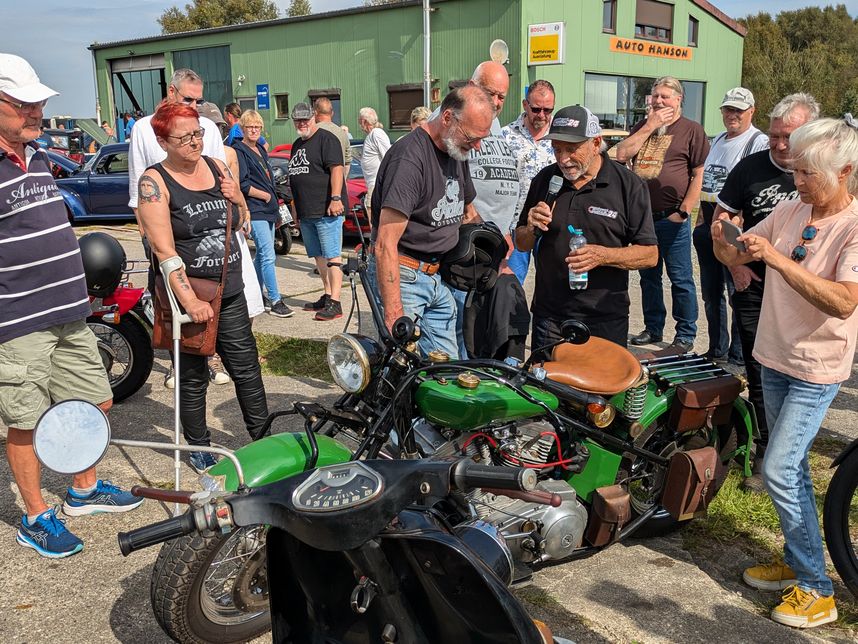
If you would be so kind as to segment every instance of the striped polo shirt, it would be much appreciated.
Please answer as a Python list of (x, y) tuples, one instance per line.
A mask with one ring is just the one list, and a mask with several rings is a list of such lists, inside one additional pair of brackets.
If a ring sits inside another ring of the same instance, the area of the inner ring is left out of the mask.
[(26, 145), (24, 161), (0, 149), (0, 343), (60, 324), (85, 319), (90, 313), (85, 277), (78, 243), (69, 222), (62, 196), (53, 178), (47, 154), (34, 143)]

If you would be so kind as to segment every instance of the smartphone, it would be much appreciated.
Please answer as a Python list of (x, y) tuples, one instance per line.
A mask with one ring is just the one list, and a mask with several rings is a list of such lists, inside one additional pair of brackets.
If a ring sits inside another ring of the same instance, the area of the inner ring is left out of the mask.
[(743, 230), (728, 220), (721, 220), (721, 225), (722, 233), (726, 242), (733, 246), (741, 252), (747, 252), (744, 242), (738, 240), (738, 237), (743, 234)]

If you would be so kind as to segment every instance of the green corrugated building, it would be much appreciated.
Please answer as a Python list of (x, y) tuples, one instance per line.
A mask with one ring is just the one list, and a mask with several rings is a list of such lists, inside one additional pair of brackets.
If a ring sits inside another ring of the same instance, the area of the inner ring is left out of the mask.
[[(526, 85), (539, 78), (549, 80), (557, 91), (557, 106), (580, 103), (592, 108), (606, 127), (626, 129), (642, 118), (652, 79), (669, 74), (682, 80), (686, 89), (685, 115), (702, 122), (710, 136), (723, 129), (718, 108), (725, 91), (740, 84), (744, 28), (704, 0), (432, 0), (430, 18), (431, 104), (436, 106), (450, 88), (465, 81), (479, 62), (488, 59), (491, 42), (501, 40), (507, 44), (510, 90), (500, 122), (507, 123), (519, 114)], [(266, 123), (266, 134), (275, 144), (293, 141), (296, 135), (288, 116), (293, 104), (310, 97), (328, 96), (335, 106), (335, 121), (348, 126), (356, 138), (364, 138), (357, 125), (357, 111), (363, 106), (373, 106), (394, 138), (407, 130), (411, 108), (424, 103), (423, 2), (412, 0), (390, 5), (355, 9), (104, 44), (91, 44), (102, 120), (138, 108), (150, 114), (165, 92), (173, 69), (190, 66), (205, 78), (205, 97), (221, 106), (232, 100), (259, 109)]]

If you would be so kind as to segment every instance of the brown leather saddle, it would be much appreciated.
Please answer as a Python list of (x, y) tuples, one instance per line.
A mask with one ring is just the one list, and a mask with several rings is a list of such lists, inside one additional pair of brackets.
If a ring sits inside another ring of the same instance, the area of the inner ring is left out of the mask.
[(637, 381), (641, 373), (641, 365), (638, 359), (626, 349), (610, 341), (592, 336), (586, 343), (579, 345), (565, 343), (554, 348), (551, 362), (547, 361), (542, 365), (550, 379), (588, 393), (609, 396), (626, 390)]

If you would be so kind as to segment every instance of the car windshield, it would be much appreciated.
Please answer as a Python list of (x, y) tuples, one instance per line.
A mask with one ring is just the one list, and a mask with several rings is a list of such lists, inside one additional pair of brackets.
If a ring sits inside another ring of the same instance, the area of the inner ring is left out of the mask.
[(349, 172), (348, 179), (360, 179), (364, 178), (362, 167), (359, 158), (353, 158), (351, 162)]

